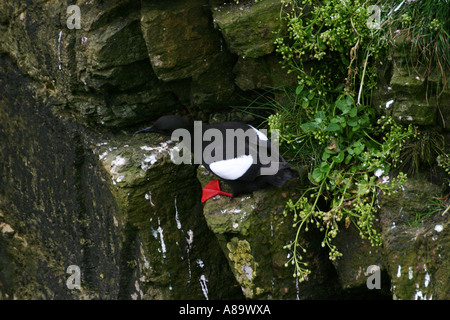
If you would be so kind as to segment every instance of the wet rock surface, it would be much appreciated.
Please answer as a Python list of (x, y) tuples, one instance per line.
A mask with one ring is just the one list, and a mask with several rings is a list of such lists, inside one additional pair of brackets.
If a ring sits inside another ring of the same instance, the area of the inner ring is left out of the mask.
[[(320, 249), (319, 239), (314, 234), (302, 233), (302, 245), (307, 251), (308, 262), (315, 271), (307, 281), (299, 283), (292, 276), (292, 270), (284, 265), (292, 253), (288, 250), (282, 249), (284, 245), (290, 242), (295, 236), (296, 229), (292, 228), (290, 220), (285, 218), (283, 214), (286, 201), (290, 196), (296, 196), (298, 186), (302, 184), (305, 177), (301, 175), (282, 187), (272, 187), (234, 198), (230, 198), (226, 196), (216, 196), (206, 201), (203, 206), (203, 214), (209, 227), (219, 240), (222, 250), (245, 297), (249, 299), (306, 299), (329, 298), (336, 294), (337, 287), (331, 264)], [(202, 186), (217, 178), (200, 165), (197, 175)], [(228, 187), (222, 183), (221, 188), (226, 192)]]
[(380, 216), (382, 228), (383, 248), (383, 261), (391, 280), (393, 297), (399, 299), (449, 299), (449, 279), (447, 273), (449, 266), (448, 256), (449, 244), (448, 224), (449, 224), (448, 214), (443, 214), (445, 210), (440, 210), (426, 219), (417, 221), (417, 214), (424, 210), (430, 210), (431, 198), (438, 197), (442, 194), (442, 189), (426, 180), (426, 176), (422, 175), (414, 178), (410, 178), (404, 186), (404, 190), (394, 195), (385, 195), (380, 198)]
[[(189, 164), (175, 165), (172, 160), (177, 144), (157, 134), (134, 135), (135, 129), (146, 126), (162, 114), (179, 113), (214, 122), (228, 120), (255, 121), (254, 117), (231, 110), (254, 99), (253, 91), (294, 82), (280, 67), (274, 51), (274, 39), (285, 31), (280, 0), (230, 2), (198, 0), (161, 2), (143, 0), (99, 1), (79, 1), (81, 29), (68, 29), (67, 2), (61, 1), (21, 2), (6, 0), (0, 3), (0, 299), (300, 299), (349, 298), (448, 299), (448, 214), (436, 213), (423, 222), (410, 224), (417, 211), (426, 209), (430, 198), (443, 196), (443, 187), (422, 176), (409, 180), (402, 191), (394, 195), (379, 195), (379, 229), (383, 238), (383, 247), (374, 248), (360, 238), (357, 229), (344, 227), (336, 240), (343, 257), (332, 264), (320, 246), (321, 235), (313, 230), (301, 235), (302, 245), (307, 249), (306, 260), (313, 271), (305, 282), (297, 283), (285, 263), (291, 253), (283, 247), (294, 238), (291, 217), (282, 215), (286, 199), (297, 194), (307, 178), (301, 175), (281, 188), (270, 188), (232, 199), (220, 195), (201, 204), (201, 188), (214, 177), (198, 166)], [(448, 89), (444, 87), (439, 107), (428, 93), (427, 84), (436, 87), (443, 83), (438, 72), (425, 80), (420, 73), (413, 75), (406, 72), (403, 55), (397, 54), (386, 69), (373, 103), (383, 115), (391, 115), (398, 121), (448, 129), (450, 121)], [(367, 289), (367, 268), (371, 265), (381, 267), (382, 290)], [(69, 289), (67, 267), (77, 265), (81, 272), (81, 289)]]
[(407, 63), (408, 59), (408, 53), (405, 47), (410, 44), (403, 37), (399, 37), (396, 41), (393, 52), (392, 60), (383, 62), (379, 65), (380, 85), (374, 93), (373, 106), (378, 109), (380, 114), (392, 116), (397, 121), (401, 123), (407, 124), (411, 123), (416, 125), (427, 126), (437, 125), (442, 127), (448, 131), (448, 116), (450, 87), (448, 81), (442, 77), (441, 70), (428, 70), (424, 67), (412, 67)]

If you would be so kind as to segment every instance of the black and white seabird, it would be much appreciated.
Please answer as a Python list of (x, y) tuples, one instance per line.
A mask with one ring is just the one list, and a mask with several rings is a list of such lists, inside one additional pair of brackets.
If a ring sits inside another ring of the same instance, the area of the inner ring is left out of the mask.
[[(201, 141), (195, 141), (191, 137), (190, 151), (194, 152), (196, 143), (201, 143), (201, 151), (203, 152), (202, 163), (207, 170), (217, 176), (231, 188), (232, 194), (221, 191), (218, 183), (209, 183), (203, 190), (202, 203), (216, 194), (220, 194), (235, 197), (241, 194), (248, 193), (271, 186), (282, 186), (292, 177), (294, 172), (289, 164), (272, 148), (272, 144), (265, 134), (248, 124), (237, 122), (222, 122), (214, 124), (206, 124), (201, 126)], [(170, 115), (161, 117), (152, 126), (135, 132), (140, 133), (151, 132), (171, 136), (176, 129), (186, 129), (194, 138), (194, 123), (179, 116)], [(230, 130), (235, 132), (240, 129), (244, 132), (253, 133), (254, 139), (250, 137), (240, 144), (225, 140), (218, 144), (213, 140), (204, 141), (204, 135), (209, 129), (213, 129), (222, 134), (225, 139), (229, 138)], [(204, 152), (206, 147), (211, 149), (212, 142), (221, 150), (214, 149), (210, 154)], [(270, 174), (265, 174), (268, 168), (277, 168)], [(216, 151), (222, 155), (217, 160)], [(261, 154), (266, 156), (266, 160), (262, 161)], [(226, 150), (231, 147), (235, 150)], [(269, 155), (271, 160), (267, 160)]]

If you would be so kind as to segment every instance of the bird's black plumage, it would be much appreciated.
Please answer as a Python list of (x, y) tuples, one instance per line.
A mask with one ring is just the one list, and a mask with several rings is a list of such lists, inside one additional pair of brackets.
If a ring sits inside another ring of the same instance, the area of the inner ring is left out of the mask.
[[(291, 165), (284, 160), (272, 147), (271, 141), (256, 129), (247, 124), (239, 122), (223, 122), (221, 123), (202, 125), (202, 135), (210, 129), (217, 130), (216, 132), (220, 132), (225, 139), (223, 142), (217, 143), (222, 150), (214, 149), (211, 154), (203, 152), (202, 163), (207, 170), (216, 175), (230, 187), (234, 197), (244, 193), (248, 193), (265, 188), (269, 186), (283, 186), (289, 179), (293, 177), (294, 171), (290, 169)], [(153, 132), (169, 136), (177, 129), (186, 129), (194, 137), (194, 123), (181, 117), (171, 115), (161, 117), (151, 126), (145, 129), (137, 131), (136, 133)], [(251, 133), (244, 144), (238, 145), (227, 139), (236, 139), (228, 133), (239, 130)], [(203, 151), (215, 141), (195, 141), (192, 137), (191, 141), (190, 150), (193, 151), (195, 143), (201, 143), (201, 150)], [(272, 165), (276, 165), (277, 170), (272, 175), (262, 174), (262, 170)], [(263, 152), (266, 155), (270, 155), (271, 161), (261, 161), (260, 156)], [(217, 162), (215, 151), (221, 151), (223, 156)], [(256, 161), (249, 163), (251, 154), (258, 155)], [(227, 148), (235, 148), (232, 150), (227, 150)], [(243, 173), (240, 173), (241, 168)]]

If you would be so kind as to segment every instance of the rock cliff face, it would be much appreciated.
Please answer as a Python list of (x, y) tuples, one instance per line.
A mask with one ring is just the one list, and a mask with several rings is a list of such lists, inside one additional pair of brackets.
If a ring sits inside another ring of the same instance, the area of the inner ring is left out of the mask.
[[(214, 177), (195, 165), (172, 163), (177, 144), (157, 134), (133, 135), (135, 129), (148, 124), (160, 115), (172, 113), (190, 114), (204, 121), (225, 118), (225, 113), (236, 119), (242, 115), (230, 112), (230, 106), (244, 103), (256, 90), (292, 81), (280, 66), (274, 52), (274, 38), (286, 31), (282, 21), (283, 9), (279, 0), (229, 2), (200, 0), (177, 1), (123, 0), (111, 2), (79, 0), (80, 17), (74, 17), (65, 0), (20, 1), (5, 0), (0, 3), (0, 299), (308, 299), (358, 297), (362, 294), (403, 299), (424, 298), (448, 299), (448, 216), (439, 214), (419, 227), (405, 228), (403, 215), (413, 215), (426, 201), (402, 201), (402, 197), (416, 198), (419, 193), (426, 199), (442, 193), (442, 187), (412, 180), (404, 193), (380, 197), (380, 226), (386, 246), (374, 249), (359, 239), (357, 230), (345, 229), (340, 236), (339, 245), (345, 257), (332, 264), (320, 247), (320, 236), (311, 231), (301, 236), (313, 272), (307, 281), (297, 284), (290, 268), (284, 266), (290, 253), (282, 248), (295, 237), (291, 219), (282, 215), (286, 197), (295, 195), (307, 180), (302, 174), (282, 188), (271, 188), (234, 199), (219, 196), (201, 204), (201, 187)], [(450, 114), (448, 106), (441, 105), (440, 110), (429, 100), (423, 110), (425, 91), (417, 91), (425, 84), (403, 79), (401, 65), (397, 65), (377, 95), (376, 103), (399, 118), (423, 125), (436, 125)], [(367, 290), (365, 273), (369, 265), (379, 265), (382, 271), (383, 291)], [(72, 275), (67, 270), (73, 264), (80, 268), (80, 289), (72, 289), (66, 284)], [(71, 28), (73, 19), (79, 19), (81, 29)], [(414, 93), (415, 101), (407, 98)]]

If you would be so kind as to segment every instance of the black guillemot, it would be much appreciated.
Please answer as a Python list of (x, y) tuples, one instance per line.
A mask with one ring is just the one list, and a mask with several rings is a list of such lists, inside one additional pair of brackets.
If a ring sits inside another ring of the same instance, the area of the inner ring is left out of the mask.
[(188, 140), (184, 135), (182, 140), (187, 143), (187, 147), (194, 155), (194, 161), (199, 158), (195, 152), (199, 151), (201, 159), (200, 163), (209, 171), (218, 177), (231, 188), (232, 194), (221, 191), (218, 180), (211, 181), (203, 188), (202, 203), (218, 194), (235, 197), (241, 194), (248, 193), (271, 186), (282, 186), (295, 175), (291, 167), (278, 152), (278, 148), (274, 148), (272, 143), (263, 132), (248, 124), (237, 122), (224, 122), (212, 124), (197, 125), (201, 122), (191, 122), (179, 116), (171, 115), (161, 117), (150, 127), (135, 132), (142, 133), (148, 132), (159, 133), (173, 138), (174, 134), (182, 129), (188, 134)]

